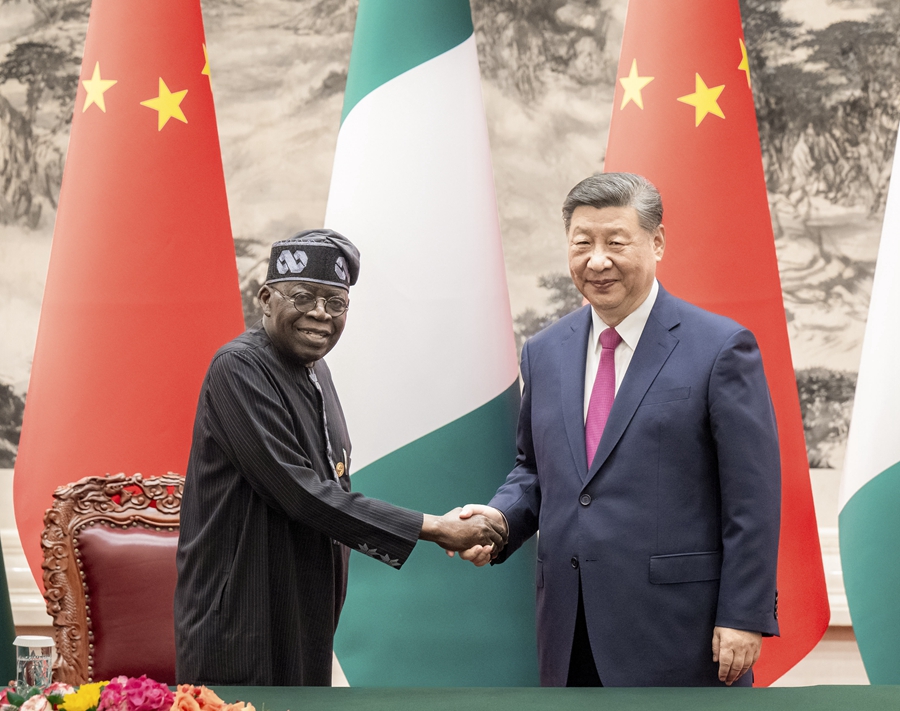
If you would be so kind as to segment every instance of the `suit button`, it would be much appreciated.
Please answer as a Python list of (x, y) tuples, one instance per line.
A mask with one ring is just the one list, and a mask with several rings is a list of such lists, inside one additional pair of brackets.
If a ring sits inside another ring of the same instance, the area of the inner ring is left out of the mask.
[(571, 559), (571, 564), (574, 569), (578, 569), (579, 565), (579, 563), (578, 558), (573, 556)]
[(591, 502), (591, 496), (588, 494), (582, 494), (579, 500), (582, 506), (588, 506)]

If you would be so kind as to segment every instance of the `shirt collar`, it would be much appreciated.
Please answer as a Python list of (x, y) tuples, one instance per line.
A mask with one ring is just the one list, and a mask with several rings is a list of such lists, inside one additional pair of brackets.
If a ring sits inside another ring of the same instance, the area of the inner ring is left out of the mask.
[[(659, 289), (658, 281), (654, 279), (651, 289), (646, 299), (615, 328), (625, 344), (634, 352), (658, 295)], [(591, 342), (595, 353), (599, 348), (599, 334), (608, 327), (593, 308), (591, 308), (592, 324)]]

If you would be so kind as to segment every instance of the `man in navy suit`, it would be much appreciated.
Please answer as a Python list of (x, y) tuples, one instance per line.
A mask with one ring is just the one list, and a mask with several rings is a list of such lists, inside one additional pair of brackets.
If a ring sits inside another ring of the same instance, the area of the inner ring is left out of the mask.
[(640, 175), (609, 173), (589, 177), (570, 191), (563, 208), (571, 278), (589, 303), (531, 338), (522, 351), (521, 372), (524, 385), (518, 429), (516, 466), (487, 506), (469, 505), (462, 514), (484, 513), (507, 526), (509, 542), (498, 556), (488, 547), (475, 547), (461, 554), (478, 565), (501, 563), (540, 529), (536, 569), (538, 646), (541, 681), (545, 686), (685, 686), (750, 685), (763, 635), (778, 635), (776, 567), (780, 513), (780, 461), (775, 418), (756, 340), (750, 332), (732, 320), (702, 310), (667, 293), (654, 276), (665, 247), (661, 197), (655, 187)]

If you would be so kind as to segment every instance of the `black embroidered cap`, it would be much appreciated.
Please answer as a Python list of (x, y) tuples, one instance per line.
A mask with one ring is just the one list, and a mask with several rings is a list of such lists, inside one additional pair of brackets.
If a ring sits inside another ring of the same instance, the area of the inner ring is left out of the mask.
[(359, 274), (360, 258), (358, 249), (344, 236), (332, 230), (324, 229), (315, 229), (299, 232), (288, 239), (279, 241), (273, 244), (269, 262), (266, 283), (289, 281), (307, 281), (338, 286), (347, 289), (356, 283)]

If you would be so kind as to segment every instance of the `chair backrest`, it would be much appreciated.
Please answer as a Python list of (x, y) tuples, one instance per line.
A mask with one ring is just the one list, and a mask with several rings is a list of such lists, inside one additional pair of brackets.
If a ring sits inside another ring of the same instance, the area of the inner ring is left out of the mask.
[(175, 682), (175, 658), (173, 604), (176, 575), (175, 557), (184, 478), (171, 473), (146, 480), (139, 474), (89, 477), (56, 490), (52, 507), (46, 511), (42, 536), (44, 597), (54, 624), (57, 657), (53, 669), (53, 680), (76, 684), (109, 679), (117, 675), (138, 676), (142, 674), (172, 686)]

